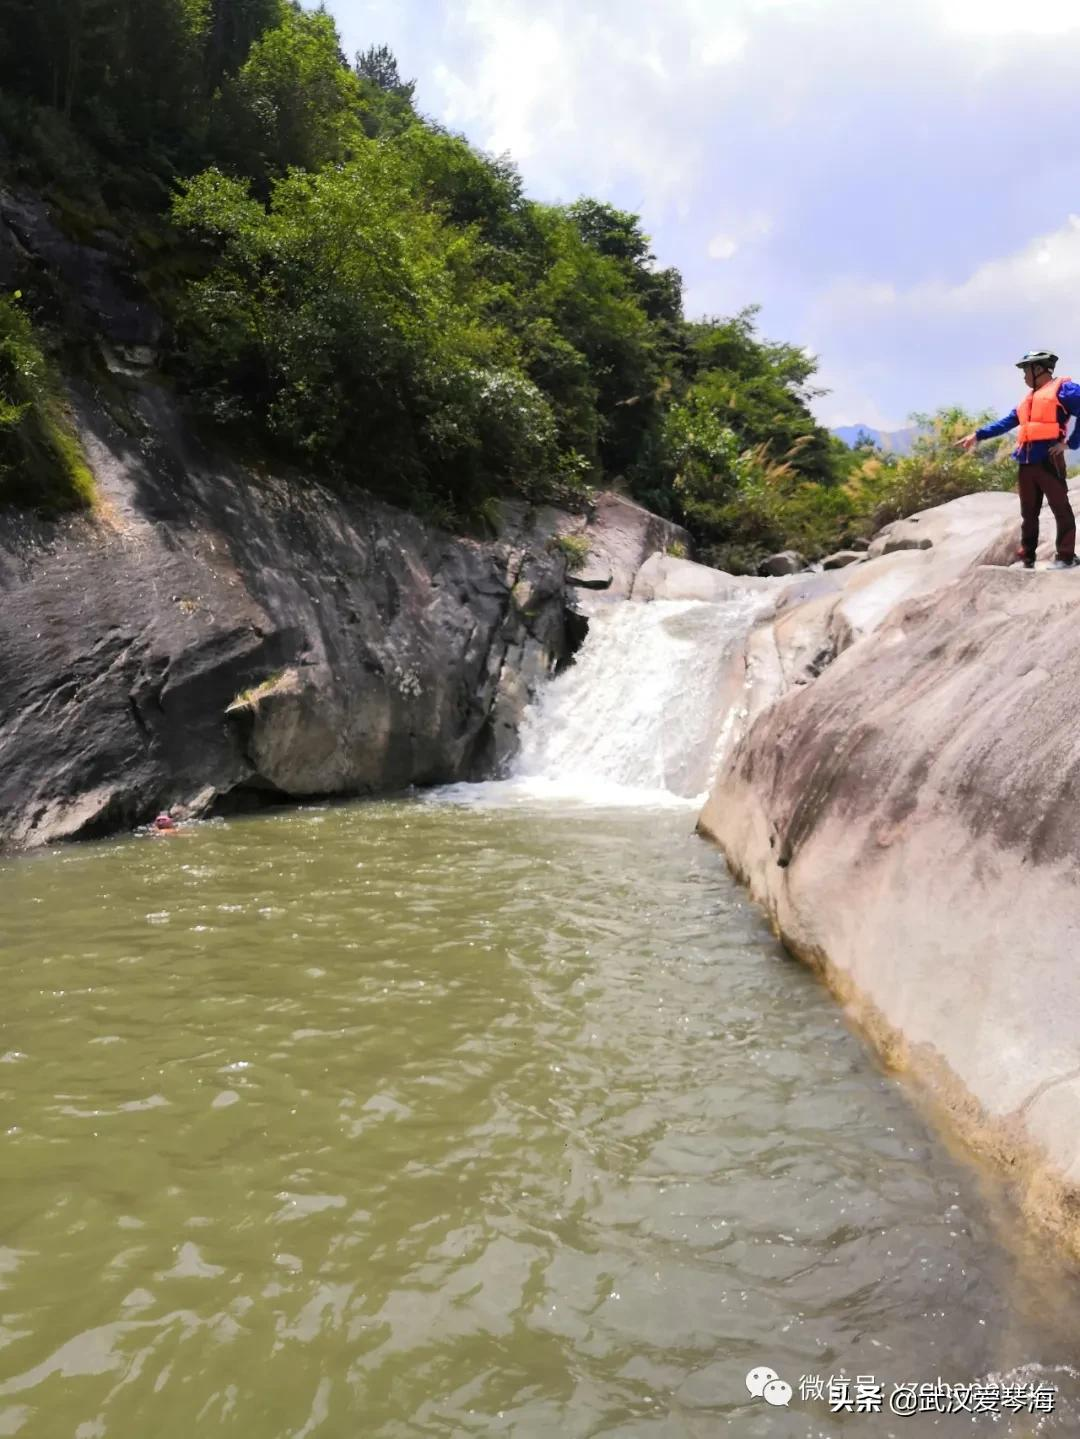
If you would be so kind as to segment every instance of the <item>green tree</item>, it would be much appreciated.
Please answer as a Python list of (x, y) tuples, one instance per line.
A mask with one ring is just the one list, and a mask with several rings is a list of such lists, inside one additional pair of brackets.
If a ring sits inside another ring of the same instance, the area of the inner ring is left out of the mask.
[(415, 120), (392, 140), (412, 174), (416, 188), (427, 203), (435, 207), (454, 225), (464, 228), (476, 226), (481, 239), (497, 249), (516, 244), (521, 213), (525, 204), (520, 176), (506, 157), (492, 158), (473, 149), (463, 138), (445, 131), (441, 126)]
[(369, 138), (394, 137), (417, 123), (418, 117), (413, 105), (415, 82), (402, 80), (396, 58), (388, 47), (380, 45), (355, 54), (354, 70), (363, 104), (362, 122)]
[(381, 91), (411, 103), (415, 89), (415, 81), (404, 82), (401, 78), (396, 58), (390, 47), (379, 45), (357, 53), (355, 60), (355, 70), (358, 77), (369, 82)]
[(706, 392), (746, 448), (764, 443), (774, 460), (790, 456), (795, 470), (806, 478), (837, 484), (844, 476), (841, 453), (830, 434), (815, 421), (808, 405), (821, 391), (811, 383), (818, 361), (798, 346), (762, 341), (755, 332), (758, 307), (752, 306), (725, 320), (711, 320), (687, 326), (686, 372), (692, 383)]
[(673, 472), (673, 487), (682, 499), (685, 514), (703, 519), (733, 495), (739, 481), (738, 462), (740, 449), (737, 436), (707, 395), (692, 390), (682, 402), (672, 405), (666, 416), (664, 435), (668, 460)]
[(618, 262), (629, 284), (650, 320), (673, 323), (682, 317), (682, 279), (674, 267), (657, 271), (649, 237), (642, 232), (640, 219), (637, 215), (591, 198), (583, 198), (568, 207), (567, 212), (585, 242), (600, 253)]
[(236, 73), (245, 62), (254, 43), (267, 31), (281, 23), (286, 0), (210, 0), (202, 67), (204, 92), (208, 97), (214, 94), (226, 78)]
[(750, 307), (729, 318), (685, 325), (674, 396), (664, 420), (659, 463), (681, 518), (688, 524), (706, 553), (728, 567), (752, 568), (767, 550), (792, 544), (814, 555), (838, 542), (857, 517), (859, 505), (843, 484), (855, 464), (848, 449), (815, 422), (808, 403), (819, 393), (812, 383), (817, 361), (799, 347), (760, 340), (756, 330), (757, 308)]
[(311, 176), (295, 170), (273, 185), (268, 209), (251, 197), (245, 184), (213, 170), (194, 179), (173, 209), (176, 222), (213, 245), (219, 258), (209, 275), (194, 287), (182, 317), (194, 376), (220, 419), (264, 423), (289, 450), (330, 461), (339, 473), (405, 501), (442, 492), (466, 509), (503, 484), (528, 489), (557, 464), (554, 418), (540, 391), (514, 367), (510, 341), (483, 321), (483, 285), (476, 275), (470, 237), (448, 225), (410, 190), (410, 173), (395, 150), (365, 140), (350, 163)]
[[(133, 248), (176, 337), (167, 361), (217, 416), (336, 473), (418, 502), (451, 502), (459, 511), (502, 486), (532, 495), (580, 497), (583, 481), (622, 483), (647, 503), (694, 526), (702, 542), (760, 544), (788, 524), (807, 536), (857, 505), (851, 477), (862, 463), (813, 421), (815, 359), (797, 347), (762, 340), (753, 307), (727, 318), (687, 323), (678, 270), (659, 267), (640, 216), (589, 196), (563, 207), (530, 202), (510, 158), (485, 154), (419, 115), (394, 53), (373, 44), (346, 63), (331, 14), (293, 0), (0, 0), (0, 112), (23, 175), (49, 186), (67, 225), (83, 237), (105, 224), (132, 229)], [(184, 232), (180, 247), (161, 213), (180, 178), (183, 192), (172, 214)]]
[[(101, 86), (103, 101), (116, 116), (122, 129), (129, 135), (178, 138), (186, 128), (197, 123), (202, 110), (201, 75), (209, 22), (208, 0), (128, 0), (120, 9), (123, 23), (118, 28), (109, 65), (108, 84)], [(163, 53), (169, 56), (168, 66), (160, 64)]]
[[(602, 252), (583, 239), (574, 219), (559, 207), (535, 207), (534, 211), (543, 245), (544, 266), (522, 308), (522, 318), (533, 321), (545, 316), (565, 343), (583, 357), (595, 398), (596, 424), (596, 453), (585, 457), (610, 474), (624, 475), (634, 463), (640, 439), (653, 421), (660, 374), (652, 329), (619, 260)], [(555, 397), (559, 410), (568, 415), (580, 409), (580, 373), (564, 363), (560, 373), (572, 382), (569, 395)], [(542, 360), (550, 367), (550, 347)], [(534, 326), (525, 333), (536, 335)]]
[(126, 13), (111, 0), (4, 0), (0, 7), (0, 72), (5, 86), (46, 103), (70, 117), (85, 99), (104, 86), (109, 70), (109, 62), (118, 50)]
[(236, 76), (224, 88), (214, 108), (214, 145), (231, 169), (265, 181), (295, 166), (311, 171), (346, 161), (362, 134), (360, 119), (363, 103), (356, 75), (344, 64), (335, 23), (326, 10), (306, 11), (294, 0), (284, 0), (278, 25), (258, 36)]
[[(198, 90), (199, 72), (208, 19), (207, 0), (0, 0), (0, 78), (6, 88), (52, 106), (67, 117), (89, 116), (105, 134), (110, 121), (120, 123), (141, 137), (188, 122)], [(161, 66), (161, 54), (168, 54), (169, 66)]]

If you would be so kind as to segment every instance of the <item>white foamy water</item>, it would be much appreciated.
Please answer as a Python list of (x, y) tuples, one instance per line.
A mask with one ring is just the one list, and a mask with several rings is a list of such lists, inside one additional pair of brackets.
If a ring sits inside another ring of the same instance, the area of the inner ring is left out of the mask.
[(663, 799), (697, 800), (708, 787), (724, 736), (729, 732), (743, 698), (741, 670), (733, 663), (749, 629), (772, 603), (771, 597), (758, 591), (720, 604), (685, 601), (616, 604), (592, 617), (587, 639), (572, 665), (545, 689), (537, 702), (526, 712), (516, 773), (518, 785), (534, 793), (601, 803), (638, 803)]

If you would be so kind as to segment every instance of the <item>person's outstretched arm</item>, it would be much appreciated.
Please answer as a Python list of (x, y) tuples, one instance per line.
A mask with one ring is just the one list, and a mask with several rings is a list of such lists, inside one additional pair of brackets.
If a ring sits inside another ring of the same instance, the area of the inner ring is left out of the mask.
[[(1020, 422), (1015, 408), (998, 420), (982, 427), (956, 442), (956, 447), (969, 451), (984, 440), (994, 438), (1016, 428)], [(1072, 386), (1077, 392), (1078, 409), (1070, 413), (1080, 414), (1080, 386)]]

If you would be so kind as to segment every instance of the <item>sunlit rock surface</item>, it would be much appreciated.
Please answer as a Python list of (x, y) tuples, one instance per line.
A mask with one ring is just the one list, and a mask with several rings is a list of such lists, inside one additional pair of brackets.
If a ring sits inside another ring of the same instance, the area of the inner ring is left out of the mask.
[(1001, 1156), (1025, 1176), (1029, 1205), (1076, 1235), (1075, 1194), (1080, 1191), (1080, 698), (1080, 575), (1006, 568), (1018, 537), (1017, 500), (1011, 495), (974, 495), (905, 521), (876, 542), (866, 564), (824, 575), (800, 594), (793, 586), (780, 597), (774, 615), (750, 635), (746, 651), (745, 722), (723, 763), (699, 822), (768, 911), (791, 950), (820, 967), (891, 1060), (916, 1072), (969, 1137)]

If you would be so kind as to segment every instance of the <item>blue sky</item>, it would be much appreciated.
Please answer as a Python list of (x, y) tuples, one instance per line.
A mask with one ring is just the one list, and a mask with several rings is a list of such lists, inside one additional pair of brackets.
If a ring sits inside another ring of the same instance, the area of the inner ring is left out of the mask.
[(1063, 355), (1062, 372), (1080, 376), (1080, 9), (1078, 0), (1036, 5), (997, 0), (705, 0), (328, 0), (348, 53), (376, 42), (392, 46), (404, 77), (416, 79), (418, 107), (487, 150), (512, 154), (533, 197), (555, 201), (590, 194), (640, 213), (659, 260), (683, 271), (688, 314), (723, 314), (760, 302), (763, 335), (804, 345), (821, 358), (820, 380), (832, 392), (814, 405), (821, 421), (899, 427), (911, 412), (953, 403), (1004, 411), (1018, 398), (1013, 360), (1026, 349), (1049, 347)]

